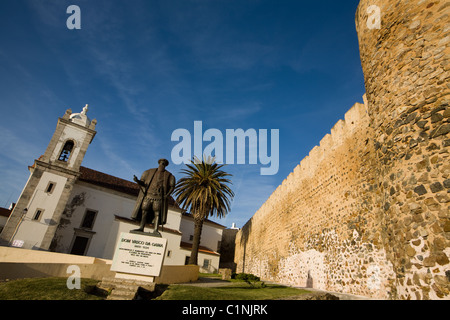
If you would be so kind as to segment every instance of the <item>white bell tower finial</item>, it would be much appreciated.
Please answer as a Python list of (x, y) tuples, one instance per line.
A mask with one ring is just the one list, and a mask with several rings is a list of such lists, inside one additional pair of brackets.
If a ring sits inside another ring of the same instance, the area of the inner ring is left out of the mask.
[(87, 104), (86, 104), (81, 113), (81, 114), (86, 115), (86, 114), (88, 110), (89, 105)]
[(86, 113), (88, 112), (89, 106), (87, 103), (80, 113), (77, 113), (71, 114), (69, 119), (73, 122), (86, 127), (89, 127), (91, 123), (90, 119), (87, 117)]

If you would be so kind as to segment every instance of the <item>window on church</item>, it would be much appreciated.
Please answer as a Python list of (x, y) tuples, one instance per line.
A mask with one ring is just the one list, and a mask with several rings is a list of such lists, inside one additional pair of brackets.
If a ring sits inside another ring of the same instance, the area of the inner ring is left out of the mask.
[(61, 161), (67, 162), (69, 158), (71, 153), (74, 146), (74, 142), (70, 140), (66, 142), (62, 151), (60, 155), (58, 160)]
[(97, 213), (97, 211), (90, 210), (88, 209), (85, 214), (81, 225), (81, 228), (88, 229), (92, 229)]
[(77, 235), (73, 242), (71, 252), (69, 253), (76, 255), (85, 255), (89, 242), (90, 239), (86, 237), (78, 236)]
[(37, 209), (33, 217), (33, 220), (38, 221), (39, 221), (42, 215), (43, 211), (42, 209)]
[(46, 193), (51, 194), (53, 192), (55, 184), (54, 182), (49, 182), (48, 187), (47, 185)]

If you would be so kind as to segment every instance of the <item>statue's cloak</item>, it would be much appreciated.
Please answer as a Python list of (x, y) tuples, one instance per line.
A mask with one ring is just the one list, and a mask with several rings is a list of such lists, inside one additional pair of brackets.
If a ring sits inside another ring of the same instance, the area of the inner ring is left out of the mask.
[[(154, 168), (148, 170), (143, 173), (140, 180), (144, 182), (146, 186), (145, 188), (141, 186), (140, 190), (134, 209), (132, 213), (131, 218), (135, 220), (141, 221), (142, 215), (142, 203), (144, 199), (150, 185), (158, 169), (159, 168)], [(163, 190), (162, 194), (165, 195), (167, 194), (168, 190), (170, 190), (170, 186), (175, 184), (175, 178), (169, 171), (164, 171), (163, 184)], [(162, 225), (167, 223), (168, 206), (168, 202), (169, 196), (162, 198), (161, 208), (160, 213), (159, 224)], [(154, 213), (151, 209), (147, 216), (147, 223), (151, 223), (154, 218)]]

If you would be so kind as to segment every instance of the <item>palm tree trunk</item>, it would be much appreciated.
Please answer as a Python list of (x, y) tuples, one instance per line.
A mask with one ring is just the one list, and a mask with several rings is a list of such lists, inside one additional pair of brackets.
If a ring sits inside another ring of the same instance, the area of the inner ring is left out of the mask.
[(198, 263), (198, 254), (201, 236), (203, 224), (203, 219), (199, 218), (194, 218), (194, 231), (193, 242), (190, 259), (189, 260), (189, 264), (192, 264), (197, 265)]

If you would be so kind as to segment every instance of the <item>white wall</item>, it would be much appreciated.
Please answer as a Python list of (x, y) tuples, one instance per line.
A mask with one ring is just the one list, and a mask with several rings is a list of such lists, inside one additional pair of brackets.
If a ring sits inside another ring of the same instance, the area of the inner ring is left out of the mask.
[[(209, 254), (203, 253), (199, 251), (198, 253), (197, 262), (200, 267), (200, 272), (207, 273), (217, 273), (219, 268), (220, 257), (219, 255)], [(180, 249), (180, 254), (183, 258), (183, 265), (186, 258), (191, 256), (191, 250), (185, 249)], [(210, 260), (209, 268), (205, 269), (203, 268), (204, 262), (205, 259)]]
[[(214, 251), (218, 252), (220, 248), (218, 245), (222, 238), (222, 234), (224, 227), (220, 227), (214, 224), (208, 222), (204, 222), (200, 241), (200, 245), (204, 246)], [(185, 242), (192, 243), (192, 240), (190, 240), (190, 236), (194, 234), (194, 220), (190, 217), (182, 216), (182, 222), (180, 228), (181, 233), (182, 231), (182, 241)]]
[(97, 188), (91, 187), (87, 184), (81, 183), (76, 183), (68, 203), (70, 205), (74, 197), (84, 194), (84, 201), (74, 208), (69, 223), (59, 228), (57, 233), (58, 241), (58, 252), (70, 253), (72, 243), (75, 233), (75, 229), (79, 229), (87, 209), (97, 211), (97, 213), (92, 230), (93, 234), (86, 255), (98, 257), (102, 257), (107, 245), (107, 240), (113, 225), (114, 215), (126, 216), (130, 216), (134, 206), (135, 200)]
[[(201, 237), (200, 241), (200, 245), (208, 248), (216, 252), (220, 250), (219, 243), (222, 239), (222, 234), (224, 227), (219, 226), (216, 224), (205, 221), (203, 225)], [(220, 257), (219, 255), (209, 254), (199, 252), (197, 261), (201, 272), (214, 273), (218, 272)], [(194, 221), (192, 217), (182, 215), (182, 221), (180, 226), (180, 230), (182, 233), (182, 241), (192, 244), (192, 240), (190, 240), (190, 236), (194, 234)], [(202, 268), (205, 259), (210, 260), (210, 266), (207, 270)], [(184, 255), (184, 259), (191, 254), (190, 250), (182, 249), (182, 254)]]
[[(21, 223), (16, 233), (13, 238), (13, 240), (20, 240), (24, 241), (23, 248), (30, 249), (39, 248), (45, 234), (49, 225), (55, 223), (52, 219), (55, 210), (64, 188), (67, 181), (67, 178), (48, 172), (44, 172), (32, 196), (26, 207), (28, 210)], [(49, 182), (54, 183), (54, 187), (51, 193), (46, 192)], [(42, 213), (38, 220), (33, 220), (38, 209), (42, 210)]]
[(167, 222), (163, 227), (163, 228), (167, 228), (175, 230), (180, 231), (181, 218), (181, 214), (180, 212), (169, 209), (168, 211)]
[[(220, 256), (216, 255), (206, 254), (199, 252), (198, 259), (198, 264), (200, 267), (200, 272), (207, 273), (218, 273), (219, 268)], [(207, 269), (203, 268), (203, 264), (205, 259), (206, 259), (210, 260), (210, 264), (208, 268)]]

